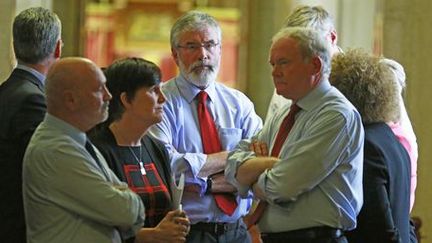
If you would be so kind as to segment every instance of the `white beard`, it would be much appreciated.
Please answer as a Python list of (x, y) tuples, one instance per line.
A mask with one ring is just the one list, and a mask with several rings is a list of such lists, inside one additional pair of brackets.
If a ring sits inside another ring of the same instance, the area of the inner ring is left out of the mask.
[(183, 62), (179, 59), (179, 66), (181, 75), (189, 82), (201, 88), (206, 88), (211, 82), (215, 82), (219, 69), (220, 64), (219, 62), (212, 64), (205, 64), (207, 67), (199, 72), (195, 70), (194, 69), (199, 66), (202, 66), (203, 64), (200, 60), (194, 63), (190, 66), (189, 70), (186, 70), (186, 68)]

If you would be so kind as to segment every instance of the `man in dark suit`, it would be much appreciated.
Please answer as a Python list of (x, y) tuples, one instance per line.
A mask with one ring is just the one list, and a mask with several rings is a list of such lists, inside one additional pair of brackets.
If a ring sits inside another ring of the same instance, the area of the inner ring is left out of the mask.
[(398, 242), (408, 243), (417, 241), (415, 237), (410, 239), (409, 213), (410, 209), (410, 159), (406, 150), (394, 134), (387, 123), (398, 120), (400, 115), (399, 98), (400, 91), (395, 81), (396, 77), (388, 65), (384, 63), (381, 58), (375, 57), (357, 50), (353, 50), (336, 56), (333, 60), (330, 80), (334, 86), (340, 90), (353, 104), (361, 114), (365, 130), (363, 187), (364, 193), (364, 204), (357, 218), (357, 229), (347, 234), (350, 243), (365, 242), (371, 243)]
[(6, 81), (0, 85), (0, 199), (0, 223), (0, 235), (3, 242), (25, 242), (25, 229), (24, 212), (22, 202), (22, 162), (24, 153), (31, 136), (38, 125), (44, 118), (46, 108), (44, 90), (44, 80), (49, 68), (60, 57), (62, 44), (61, 35), (61, 23), (57, 15), (46, 9), (40, 7), (36, 8), (30, 8), (21, 12), (14, 20), (13, 27), (13, 47), (18, 64)]

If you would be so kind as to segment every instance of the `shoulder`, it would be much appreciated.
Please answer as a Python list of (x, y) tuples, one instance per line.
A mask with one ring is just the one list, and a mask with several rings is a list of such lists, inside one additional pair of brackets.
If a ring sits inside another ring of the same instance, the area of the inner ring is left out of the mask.
[(215, 88), (217, 92), (222, 94), (230, 98), (245, 100), (250, 101), (250, 100), (244, 93), (239, 90), (229, 87), (224, 84), (219, 82), (215, 82)]
[(31, 139), (27, 149), (26, 155), (29, 154), (28, 157), (36, 159), (44, 159), (56, 157), (57, 158), (63, 158), (80, 156), (84, 150), (84, 146), (80, 144), (75, 140), (69, 136), (57, 130), (46, 127), (43, 122), (36, 130), (32, 138)]
[(399, 142), (389, 126), (383, 122), (379, 122), (377, 123), (372, 123), (364, 125), (365, 133), (365, 158), (372, 154), (377, 153), (381, 156), (392, 158), (396, 157), (399, 160), (405, 159), (409, 162), (409, 158), (407, 152), (400, 142)]
[(101, 126), (101, 127), (93, 129), (88, 135), (89, 138), (94, 145), (103, 153), (104, 153), (114, 148), (116, 144), (115, 139), (113, 135), (110, 131), (109, 128), (105, 126)]
[(365, 134), (365, 146), (372, 147), (380, 147), (385, 144), (387, 146), (394, 146), (399, 144), (399, 143), (396, 137), (389, 126), (383, 122), (379, 122), (377, 123), (373, 123), (367, 124), (364, 126)]
[(161, 85), (161, 89), (164, 94), (167, 98), (178, 95), (179, 93), (178, 86), (177, 88), (176, 82), (176, 78), (174, 78), (167, 81)]
[(44, 92), (35, 85), (27, 81), (24, 81), (21, 80), (17, 81), (11, 81), (16, 83), (4, 83), (4, 85), (2, 88), (1, 86), (0, 95), (4, 97), (10, 97), (11, 99), (22, 100), (28, 98), (28, 97), (33, 98), (44, 98), (45, 96)]
[(151, 150), (150, 153), (156, 153), (160, 156), (164, 156), (167, 154), (166, 151), (164, 144), (158, 140), (154, 138), (148, 134), (146, 134), (143, 138), (144, 143), (147, 148)]
[(239, 112), (244, 113), (244, 112), (248, 113), (254, 110), (254, 105), (250, 99), (242, 92), (241, 91), (227, 86), (221, 83), (217, 82), (215, 84), (215, 88), (218, 100), (216, 102), (230, 108), (232, 110), (236, 112)]
[(348, 122), (352, 122), (361, 123), (361, 117), (357, 110), (345, 96), (336, 89), (337, 88), (332, 87), (324, 96), (320, 102), (319, 106), (320, 106), (322, 111), (328, 113), (333, 114), (337, 114), (344, 118)]

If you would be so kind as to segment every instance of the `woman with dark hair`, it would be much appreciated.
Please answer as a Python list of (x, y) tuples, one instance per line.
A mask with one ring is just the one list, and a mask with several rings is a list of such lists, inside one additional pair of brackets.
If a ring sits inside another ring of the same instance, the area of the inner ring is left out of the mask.
[[(113, 96), (109, 106), (109, 115), (107, 121), (101, 124), (90, 133), (90, 137), (106, 159), (110, 167), (119, 178), (128, 183), (129, 187), (141, 197), (145, 206), (145, 225), (135, 236), (137, 242), (184, 242), (189, 229), (189, 221), (183, 211), (177, 210), (172, 211), (172, 206), (170, 186), (171, 175), (168, 155), (162, 144), (147, 135), (148, 128), (161, 121), (163, 113), (163, 105), (166, 99), (159, 88), (161, 73), (159, 68), (153, 63), (140, 58), (127, 58), (116, 61), (104, 70), (107, 80), (106, 86)], [(135, 238), (130, 238), (125, 242), (134, 242)]]

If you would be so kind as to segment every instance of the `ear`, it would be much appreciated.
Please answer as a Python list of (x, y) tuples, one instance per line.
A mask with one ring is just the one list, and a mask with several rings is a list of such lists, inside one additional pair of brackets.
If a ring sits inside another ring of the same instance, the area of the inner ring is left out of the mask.
[(313, 72), (313, 75), (319, 75), (321, 73), (322, 65), (322, 61), (318, 56), (314, 56), (313, 58), (312, 56), (311, 62), (313, 69), (312, 68)]
[(177, 50), (173, 47), (171, 47), (171, 53), (174, 60), (178, 67), (179, 66), (178, 57), (179, 59), (178, 54)]
[(61, 39), (59, 39), (56, 44), (56, 46), (54, 52), (54, 58), (58, 59), (59, 58), (61, 57), (62, 47), (62, 43), (63, 43)]
[(76, 110), (78, 106), (78, 98), (74, 92), (70, 90), (65, 90), (63, 93), (63, 98), (66, 108), (72, 111)]
[(129, 106), (130, 108), (130, 101), (127, 96), (126, 93), (127, 92), (122, 92), (120, 95), (120, 100), (124, 108), (127, 109)]
[(330, 33), (331, 43), (333, 45), (337, 45), (337, 41), (338, 41), (337, 37), (337, 33), (336, 30), (332, 30)]

